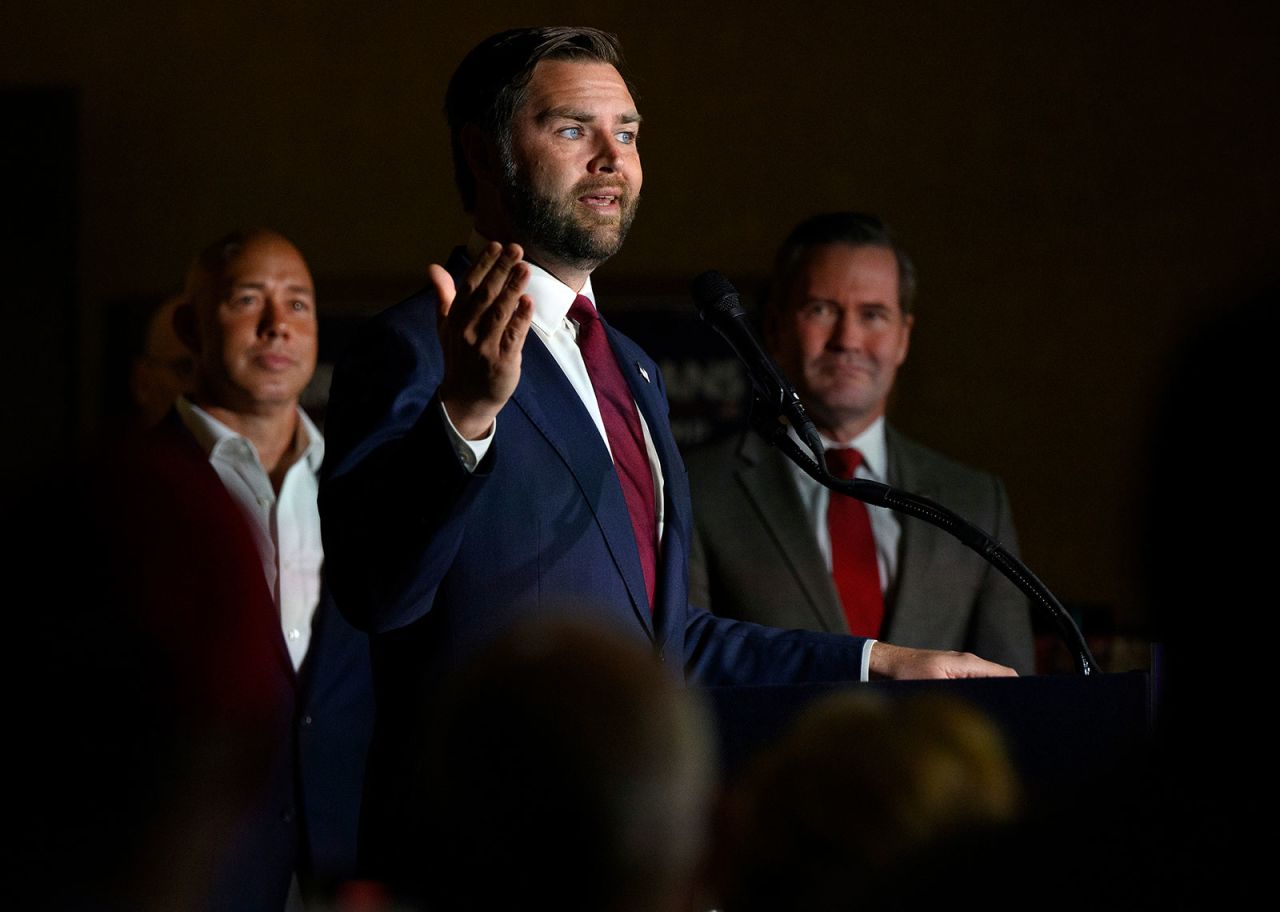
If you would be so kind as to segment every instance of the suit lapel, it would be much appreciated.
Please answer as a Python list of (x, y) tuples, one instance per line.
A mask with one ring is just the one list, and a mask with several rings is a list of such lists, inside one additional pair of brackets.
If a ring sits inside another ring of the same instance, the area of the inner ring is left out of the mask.
[(612, 460), (595, 424), (572, 385), (541, 340), (531, 331), (524, 344), (521, 379), (512, 399), (557, 454), (574, 478), (594, 515), (618, 571), (626, 584), (636, 616), (652, 637), (653, 629), (644, 579), (629, 513)]
[[(929, 524), (898, 513), (897, 518), (901, 528), (896, 579), (888, 601), (888, 623), (884, 632), (885, 639), (897, 637), (901, 631), (927, 629), (930, 604), (917, 591), (922, 580), (928, 579), (933, 571), (931, 565), (939, 551), (939, 546), (948, 535)], [(919, 472), (919, 467), (909, 458), (900, 436), (891, 426), (885, 425), (889, 470), (888, 484), (906, 491), (937, 501), (939, 492)]]
[[(511, 398), (557, 454), (578, 485), (597, 522), (618, 571), (626, 585), (636, 617), (652, 638), (655, 629), (629, 512), (611, 457), (595, 424), (576, 391), (542, 341), (532, 330), (527, 336), (522, 353), (521, 380)], [(471, 265), (464, 247), (453, 250), (446, 267), (457, 282)], [(618, 353), (617, 334), (604, 323), (622, 370), (636, 391), (626, 357)], [(654, 419), (636, 394), (652, 430)]]
[(808, 524), (809, 511), (805, 508), (787, 465), (786, 457), (752, 432), (744, 437), (739, 453), (738, 479), (776, 545), (820, 627), (826, 631), (847, 633), (848, 629), (830, 572), (817, 546), (813, 531)]

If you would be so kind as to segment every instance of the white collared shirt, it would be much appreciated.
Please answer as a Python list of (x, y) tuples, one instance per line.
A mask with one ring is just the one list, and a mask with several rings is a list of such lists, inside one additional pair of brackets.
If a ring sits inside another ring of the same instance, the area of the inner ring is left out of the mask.
[[(888, 477), (888, 458), (883, 415), (848, 443), (838, 443), (822, 437), (824, 449), (853, 448), (861, 452), (863, 459), (854, 476), (886, 484)], [(810, 526), (814, 531), (819, 550), (829, 571), (832, 565), (831, 542), (827, 520), (830, 491), (789, 460), (787, 464), (809, 516)], [(886, 592), (896, 576), (901, 525), (892, 510), (867, 504), (876, 549), (881, 591)], [(793, 439), (799, 440), (792, 431)]]
[(288, 468), (278, 496), (252, 442), (181, 396), (175, 405), (184, 424), (194, 436), (230, 494), (246, 515), (261, 559), (266, 581), (276, 603), (285, 641), (294, 669), (301, 668), (311, 637), (312, 618), (319, 601), (323, 555), (318, 507), (318, 474), (324, 455), (324, 439), (306, 414), (299, 407), (298, 444), (305, 445), (302, 455)]

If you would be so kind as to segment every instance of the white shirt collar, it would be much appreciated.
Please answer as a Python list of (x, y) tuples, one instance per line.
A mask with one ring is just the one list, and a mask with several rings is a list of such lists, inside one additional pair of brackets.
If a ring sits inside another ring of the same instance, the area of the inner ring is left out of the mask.
[[(260, 458), (252, 442), (188, 400), (185, 396), (179, 396), (175, 404), (176, 409), (183, 423), (192, 434), (207, 458), (246, 446), (260, 464)], [(298, 407), (299, 423), (296, 433), (301, 436), (301, 440), (295, 439), (295, 444), (306, 444), (300, 461), (305, 461), (309, 469), (315, 473), (319, 472), (324, 457), (324, 439), (304, 410)]]
[(843, 443), (835, 442), (824, 436), (821, 437), (825, 449), (840, 448), (856, 448), (862, 455), (864, 465), (874, 480), (882, 482), (887, 481), (887, 448), (883, 415), (873, 421), (865, 430), (850, 441)]

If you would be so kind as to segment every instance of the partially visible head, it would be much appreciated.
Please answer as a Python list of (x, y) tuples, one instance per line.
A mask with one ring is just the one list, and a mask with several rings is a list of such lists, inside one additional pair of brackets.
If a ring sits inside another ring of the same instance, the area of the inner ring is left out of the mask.
[(192, 352), (180, 339), (174, 325), (174, 314), (184, 300), (182, 295), (175, 295), (162, 302), (152, 313), (146, 325), (142, 350), (133, 362), (130, 378), (130, 390), (141, 424), (146, 427), (154, 426), (165, 416), (178, 396), (190, 393), (194, 385), (195, 364)]
[(426, 775), (435, 797), (430, 813), (446, 858), (431, 870), (431, 887), (444, 893), (442, 909), (463, 898), (466, 908), (549, 907), (566, 910), (673, 909), (687, 900), (701, 860), (708, 819), (713, 765), (709, 723), (694, 695), (674, 681), (647, 651), (611, 632), (564, 619), (516, 628), (482, 655), (454, 682)]
[(848, 909), (850, 896), (867, 893), (898, 874), (904, 864), (943, 841), (1013, 822), (1019, 807), (1020, 786), (1000, 733), (982, 713), (953, 697), (925, 696), (893, 700), (846, 691), (818, 701), (806, 710), (782, 739), (755, 759), (736, 787), (728, 830), (733, 834), (724, 907), (734, 911), (791, 909)]
[(841, 443), (857, 435), (885, 412), (896, 374), (907, 354), (914, 317), (911, 312), (916, 284), (914, 267), (885, 224), (875, 216), (850, 211), (817, 215), (797, 225), (779, 249), (765, 312), (765, 338), (772, 353), (794, 383), (821, 430)]
[(296, 406), (298, 398), (314, 372), (319, 342), (314, 287), (307, 264), (295, 246), (280, 234), (262, 227), (231, 232), (206, 247), (196, 258), (188, 272), (184, 303), (176, 310), (175, 325), (181, 338), (196, 355), (195, 395), (201, 402), (244, 414), (259, 414)]
[(619, 250), (637, 207), (642, 178), (635, 141), (640, 120), (629, 85), (621, 73), (621, 48), (613, 35), (591, 28), (548, 27), (507, 31), (487, 39), (469, 53), (453, 76), (446, 97), (446, 112), (451, 132), (455, 178), (465, 209), (476, 214), (478, 226), (521, 243), (546, 260), (589, 270)]

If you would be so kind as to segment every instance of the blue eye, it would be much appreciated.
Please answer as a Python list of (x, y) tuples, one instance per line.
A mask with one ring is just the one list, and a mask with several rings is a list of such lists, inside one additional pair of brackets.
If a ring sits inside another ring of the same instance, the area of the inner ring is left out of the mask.
[(573, 126), (563, 128), (556, 132), (560, 135), (569, 139), (578, 139), (582, 137), (583, 132), (581, 127)]
[(614, 135), (618, 142), (625, 144), (633, 144), (636, 142), (637, 136), (636, 132), (632, 131), (621, 131)]

